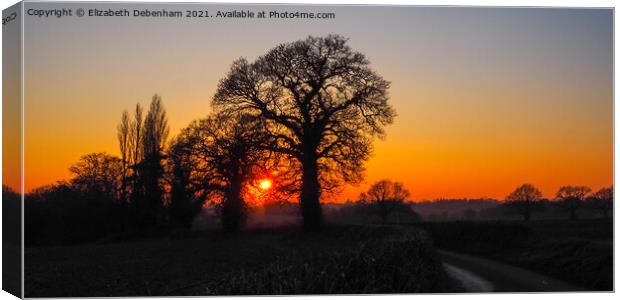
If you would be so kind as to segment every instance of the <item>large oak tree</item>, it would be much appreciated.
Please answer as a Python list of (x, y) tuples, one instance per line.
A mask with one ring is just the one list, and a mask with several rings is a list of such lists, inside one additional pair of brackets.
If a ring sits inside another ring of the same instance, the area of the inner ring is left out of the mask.
[(287, 155), (301, 166), (301, 181), (300, 202), (305, 229), (315, 229), (321, 226), (322, 216), (320, 201), (322, 188), (343, 182), (354, 183), (361, 181), (364, 162), (370, 157), (372, 137), (384, 135), (384, 126), (393, 122), (396, 113), (388, 103), (389, 83), (371, 69), (369, 60), (362, 53), (352, 50), (347, 44), (347, 39), (336, 34), (323, 37), (309, 37), (304, 40), (279, 45), (251, 63), (243, 57), (235, 61), (226, 77), (220, 81), (213, 102), (214, 109), (222, 111), (241, 111), (259, 116), (264, 119), (270, 134), (271, 143), (268, 150)]

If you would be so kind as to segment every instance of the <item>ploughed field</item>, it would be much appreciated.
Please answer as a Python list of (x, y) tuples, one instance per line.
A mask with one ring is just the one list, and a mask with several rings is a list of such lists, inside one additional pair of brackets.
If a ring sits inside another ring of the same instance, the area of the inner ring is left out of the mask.
[(329, 226), (319, 233), (304, 233), (292, 228), (247, 231), (234, 235), (208, 231), (200, 232), (180, 232), (130, 241), (103, 242), (79, 245), (27, 248), (25, 255), (25, 297), (84, 296), (243, 295), (274, 294), (437, 292), (459, 292), (458, 284), (448, 277), (437, 254), (423, 232), (413, 227), (367, 226)]

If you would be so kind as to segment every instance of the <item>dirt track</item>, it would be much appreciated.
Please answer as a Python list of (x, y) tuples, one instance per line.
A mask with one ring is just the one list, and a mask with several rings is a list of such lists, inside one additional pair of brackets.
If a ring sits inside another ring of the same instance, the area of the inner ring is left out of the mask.
[(556, 292), (583, 291), (584, 289), (566, 282), (543, 275), (527, 270), (495, 261), (463, 254), (440, 250), (441, 255), (446, 269), (451, 276), (460, 282), (468, 292)]

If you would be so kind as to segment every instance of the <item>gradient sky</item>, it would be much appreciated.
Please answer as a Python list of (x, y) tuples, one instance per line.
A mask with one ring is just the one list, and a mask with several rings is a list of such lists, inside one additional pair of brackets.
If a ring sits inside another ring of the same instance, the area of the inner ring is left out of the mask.
[[(373, 181), (383, 178), (403, 181), (416, 200), (444, 197), (489, 197), (502, 198), (522, 183), (529, 182), (539, 187), (545, 196), (552, 197), (561, 184), (588, 185), (594, 189), (613, 184), (613, 10), (595, 9), (418, 7), (203, 5), (159, 4), (147, 8), (227, 10), (231, 9), (320, 11), (337, 13), (336, 20), (262, 20), (106, 18), (25, 18), (25, 187), (27, 191), (38, 186), (69, 178), (68, 168), (85, 153), (103, 151), (118, 154), (115, 128), (124, 109), (130, 109), (138, 102), (146, 105), (155, 92), (161, 95), (168, 113), (172, 135), (193, 120), (207, 115), (218, 80), (224, 77), (234, 59), (242, 56), (252, 60), (280, 43), (302, 39), (310, 35), (340, 34), (350, 38), (350, 47), (367, 55), (374, 70), (392, 82), (390, 101), (399, 115), (387, 131), (387, 139), (375, 142), (374, 156), (367, 162), (366, 184), (346, 189), (338, 199), (354, 198)], [(63, 4), (62, 7), (107, 8), (146, 8), (146, 5), (111, 4)], [(45, 3), (28, 3), (27, 8), (48, 8), (61, 6)]]

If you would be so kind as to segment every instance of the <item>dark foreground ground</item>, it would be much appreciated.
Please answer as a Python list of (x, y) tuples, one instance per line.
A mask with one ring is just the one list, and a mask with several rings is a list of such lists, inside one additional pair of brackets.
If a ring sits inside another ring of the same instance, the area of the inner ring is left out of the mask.
[(177, 232), (156, 235), (148, 238), (133, 236), (81, 245), (27, 248), (25, 256), (25, 297), (83, 296), (214, 295), (316, 294), (423, 293), (477, 291), (515, 292), (595, 290), (608, 291), (613, 289), (613, 228), (610, 220), (588, 220), (572, 222), (558, 220), (530, 222), (449, 222), (386, 226), (365, 225), (353, 226), (328, 226), (322, 233), (306, 234), (294, 228), (245, 231), (235, 235), (226, 235), (215, 231)]
[(114, 242), (73, 246), (31, 248), (26, 250), (25, 279), (26, 297), (83, 296), (209, 295), (303, 294), (326, 293), (378, 293), (451, 292), (460, 291), (459, 287), (446, 273), (437, 253), (419, 230), (412, 228), (381, 226), (330, 226), (323, 233), (304, 234), (294, 229), (282, 229), (245, 232), (237, 235), (226, 235), (214, 232), (179, 233), (175, 235), (128, 242)]

